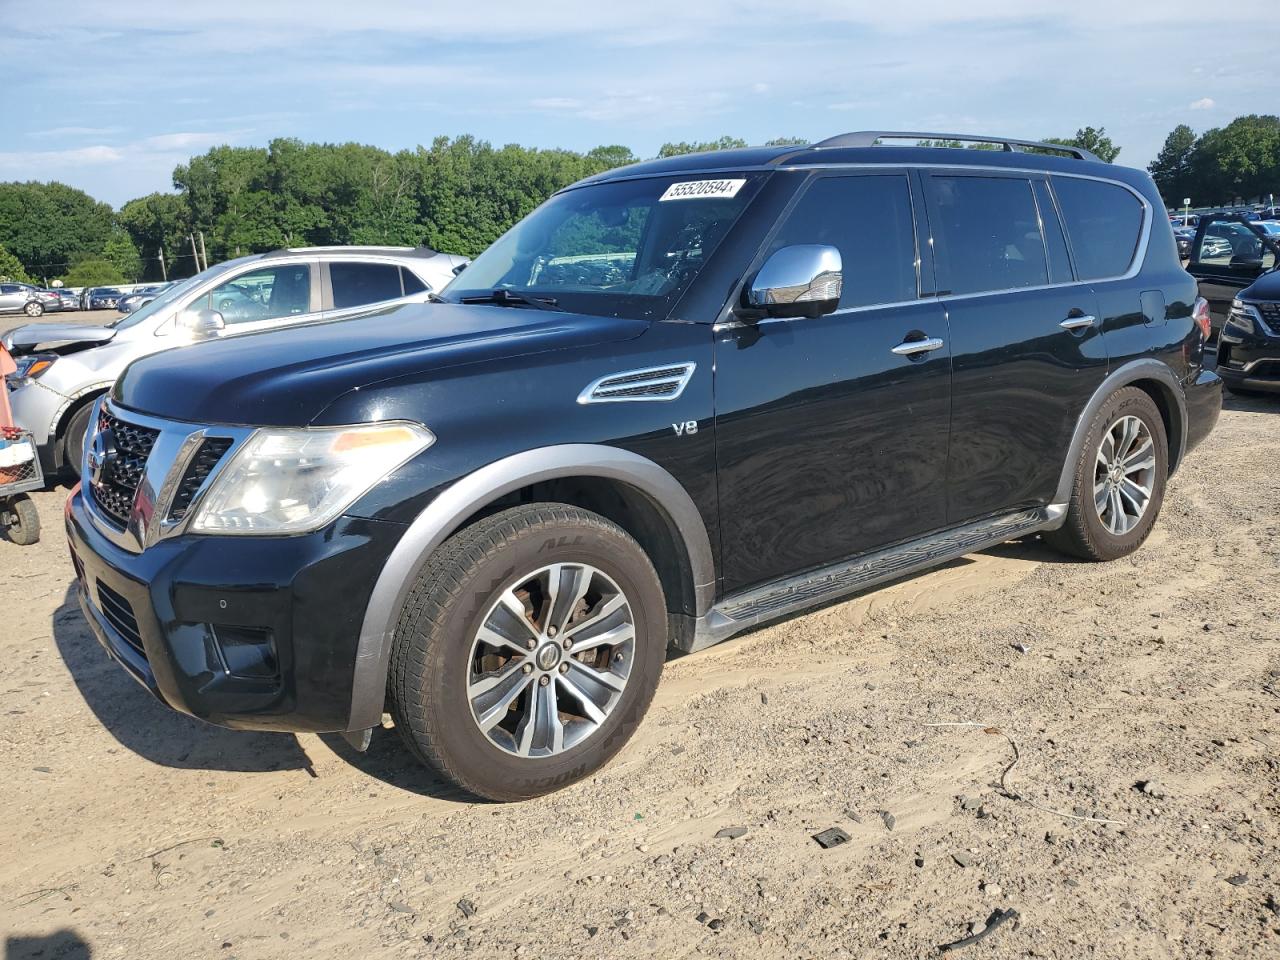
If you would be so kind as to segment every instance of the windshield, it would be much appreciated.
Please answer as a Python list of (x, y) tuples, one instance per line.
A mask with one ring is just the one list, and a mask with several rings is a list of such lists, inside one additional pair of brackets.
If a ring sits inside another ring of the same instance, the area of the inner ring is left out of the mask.
[(127, 329), (136, 325), (163, 310), (200, 283), (224, 272), (232, 262), (217, 265), (188, 279), (178, 282), (159, 293), (156, 298), (132, 313), (128, 314), (108, 325), (118, 330)]
[(660, 320), (687, 288), (764, 181), (760, 173), (704, 179), (665, 177), (609, 182), (570, 189), (551, 198), (495, 242), (445, 288), (442, 298), (455, 302), (474, 297), (492, 300), (495, 290), (513, 291), (581, 313)]

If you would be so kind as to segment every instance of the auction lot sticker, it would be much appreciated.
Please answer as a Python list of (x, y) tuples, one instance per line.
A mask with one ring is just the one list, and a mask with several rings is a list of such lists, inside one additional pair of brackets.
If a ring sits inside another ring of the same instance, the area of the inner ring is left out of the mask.
[(734, 197), (745, 183), (746, 179), (718, 179), (672, 183), (660, 198), (658, 202), (687, 199)]

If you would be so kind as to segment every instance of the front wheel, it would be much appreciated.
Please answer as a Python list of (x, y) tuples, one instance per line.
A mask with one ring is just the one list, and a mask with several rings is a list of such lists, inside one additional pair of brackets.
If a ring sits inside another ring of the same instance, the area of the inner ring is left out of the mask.
[(456, 784), (478, 796), (507, 802), (542, 795), (584, 778), (604, 766), (632, 735), (651, 702), (662, 669), (667, 643), (667, 615), (664, 593), (651, 561), (632, 537), (603, 516), (566, 505), (543, 503), (514, 507), (477, 522), (448, 541), (421, 574), (403, 608), (394, 636), (388, 691), (393, 719), (411, 752)]
[(1163, 418), (1151, 397), (1139, 388), (1125, 386), (1106, 401), (1093, 420), (1075, 469), (1075, 480), (1066, 520), (1062, 528), (1045, 534), (1045, 540), (1062, 551), (1091, 561), (1113, 560), (1133, 552), (1147, 539), (1161, 507), (1168, 471), (1168, 447)]
[(37, 301), (32, 301), (25, 304), (24, 311), (28, 317), (37, 318), (43, 315), (45, 311), (43, 304)]
[(63, 440), (64, 454), (64, 466), (76, 477), (80, 476), (83, 451), (94, 403), (88, 402), (73, 414), (67, 424)]

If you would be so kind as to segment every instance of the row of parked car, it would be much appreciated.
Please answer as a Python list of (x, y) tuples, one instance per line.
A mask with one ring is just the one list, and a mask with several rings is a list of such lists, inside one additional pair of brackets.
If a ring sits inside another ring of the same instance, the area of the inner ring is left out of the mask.
[(130, 313), (148, 303), (170, 287), (172, 283), (153, 284), (124, 291), (114, 287), (87, 287), (78, 291), (62, 288), (41, 288), (30, 284), (6, 281), (0, 283), (0, 314), (20, 313), (32, 318), (39, 318), (46, 313), (82, 310), (116, 310), (122, 313)]

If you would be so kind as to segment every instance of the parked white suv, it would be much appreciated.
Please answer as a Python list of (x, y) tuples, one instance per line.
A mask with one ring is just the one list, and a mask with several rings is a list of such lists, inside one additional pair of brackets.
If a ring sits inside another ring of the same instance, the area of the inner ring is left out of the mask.
[(349, 247), (292, 248), (226, 261), (168, 289), (144, 307), (106, 326), (63, 323), (28, 324), (6, 333), (0, 341), (14, 355), (19, 369), (6, 379), (16, 423), (34, 434), (46, 473), (64, 470), (78, 471), (92, 402), (106, 391), (130, 362), (147, 355), (204, 339), (242, 334), (345, 317), (380, 305), (428, 299), (469, 262), (466, 258), (422, 248)]

